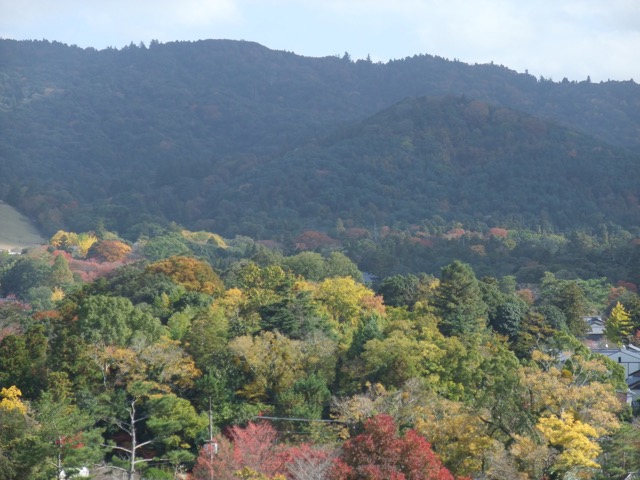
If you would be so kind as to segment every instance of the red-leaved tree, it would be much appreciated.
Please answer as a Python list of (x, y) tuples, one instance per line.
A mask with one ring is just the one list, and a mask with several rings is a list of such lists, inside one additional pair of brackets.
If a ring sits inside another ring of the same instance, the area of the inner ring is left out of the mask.
[(335, 464), (332, 474), (332, 479), (338, 480), (454, 480), (454, 476), (443, 465), (431, 448), (430, 444), (422, 437), (412, 430), (407, 431), (403, 437), (399, 436), (397, 427), (393, 419), (389, 415), (381, 414), (368, 420), (365, 424), (363, 433), (349, 440), (344, 444), (342, 454)]
[(245, 428), (235, 426), (230, 428), (227, 434), (228, 438), (223, 437), (217, 440), (217, 452), (212, 454), (210, 445), (206, 445), (201, 451), (193, 472), (195, 480), (208, 480), (212, 478), (223, 480), (232, 480), (237, 479), (235, 473), (247, 467), (259, 473), (271, 476), (278, 472), (280, 466), (276, 455), (277, 443), (277, 432), (269, 423), (249, 423)]
[(238, 480), (236, 473), (246, 468), (270, 478), (280, 474), (292, 479), (303, 480), (318, 478), (326, 478), (331, 466), (331, 453), (322, 449), (318, 449), (306, 444), (291, 447), (277, 442), (277, 432), (271, 424), (265, 422), (257, 423), (250, 422), (245, 428), (235, 426), (229, 429), (227, 436), (217, 440), (217, 452), (211, 450), (211, 445), (206, 445), (201, 451), (193, 471), (193, 480), (208, 480), (212, 478), (219, 480)]

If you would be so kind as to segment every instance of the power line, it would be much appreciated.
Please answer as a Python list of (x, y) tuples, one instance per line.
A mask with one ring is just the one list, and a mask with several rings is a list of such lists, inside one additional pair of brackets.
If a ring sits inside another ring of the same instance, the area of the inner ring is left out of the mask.
[(253, 418), (259, 419), (274, 420), (289, 421), (308, 422), (312, 423), (313, 422), (334, 423), (349, 424), (350, 422), (343, 421), (339, 420), (319, 419), (294, 418), (286, 417), (282, 417), (260, 416), (256, 416)]

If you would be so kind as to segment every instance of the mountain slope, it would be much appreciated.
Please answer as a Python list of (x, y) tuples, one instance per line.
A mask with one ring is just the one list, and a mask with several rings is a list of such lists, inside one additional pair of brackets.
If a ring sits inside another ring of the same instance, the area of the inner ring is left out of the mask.
[[(640, 220), (637, 198), (640, 175), (638, 156), (525, 114), (460, 97), (424, 98), (408, 99), (324, 141), (300, 148), (238, 176), (229, 184), (216, 185), (215, 195), (230, 203), (217, 209), (211, 196), (203, 200), (219, 223), (226, 216), (225, 229), (248, 223), (284, 225), (296, 218), (299, 228), (328, 228), (339, 218), (360, 225), (415, 223), (435, 217), (494, 225), (582, 228), (606, 222), (631, 224)], [(229, 205), (236, 205), (232, 217), (224, 214)]]
[[(636, 149), (640, 142), (640, 86), (633, 82), (608, 82), (601, 84), (543, 81), (493, 65), (472, 66), (426, 55), (380, 64), (336, 58), (308, 58), (268, 49), (252, 42), (222, 41), (180, 42), (98, 51), (48, 42), (0, 41), (0, 197), (36, 220), (46, 234), (61, 228), (90, 229), (101, 219), (107, 227), (124, 233), (140, 222), (176, 221), (184, 224), (215, 228), (233, 223), (212, 215), (223, 204), (223, 213), (237, 211), (267, 236), (270, 230), (285, 231), (291, 223), (328, 214), (333, 217), (339, 206), (326, 205), (322, 211), (309, 204), (310, 212), (297, 212), (300, 200), (278, 199), (283, 209), (277, 226), (256, 226), (256, 213), (246, 211), (232, 187), (247, 192), (264, 165), (282, 158), (284, 153), (329, 135), (365, 118), (409, 96), (454, 94), (526, 111), (596, 136), (615, 144)], [(374, 195), (369, 187), (358, 191), (361, 212), (357, 217), (369, 220), (378, 214), (364, 212), (372, 205), (383, 211), (399, 208), (398, 218), (414, 217), (393, 199), (402, 193), (389, 186)], [(453, 215), (465, 201), (477, 201), (472, 191), (446, 200)], [(370, 138), (344, 148), (370, 150), (369, 142), (386, 142)], [(311, 192), (330, 181), (321, 174), (309, 188)], [(405, 145), (399, 144), (400, 154), (387, 150), (389, 158), (402, 157)], [(471, 150), (459, 155), (475, 156)]]

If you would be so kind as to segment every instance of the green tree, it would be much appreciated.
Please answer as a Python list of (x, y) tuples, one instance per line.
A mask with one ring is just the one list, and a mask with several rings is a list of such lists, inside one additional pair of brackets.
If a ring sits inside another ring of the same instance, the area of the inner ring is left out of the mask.
[(435, 289), (433, 303), (438, 315), (441, 319), (439, 328), (446, 336), (457, 336), (470, 337), (478, 334), (483, 331), (486, 326), (487, 307), (482, 298), (482, 294), (477, 280), (471, 266), (457, 261), (443, 267), (439, 286)]
[(87, 412), (83, 411), (73, 402), (70, 389), (71, 384), (64, 374), (52, 374), (50, 379), (51, 387), (48, 391), (44, 392), (34, 406), (34, 418), (38, 424), (33, 437), (33, 442), (30, 449), (31, 455), (38, 459), (38, 463), (45, 466), (42, 470), (47, 473), (47, 478), (60, 478), (62, 474), (72, 475), (79, 466), (99, 463), (102, 459), (103, 453), (100, 447), (102, 440), (100, 429), (94, 428), (95, 420)]
[(589, 303), (581, 287), (574, 281), (557, 279), (552, 273), (546, 272), (542, 280), (540, 296), (543, 304), (547, 304), (555, 306), (564, 314), (568, 331), (574, 335), (579, 337), (584, 335), (587, 330), (587, 326), (582, 317), (587, 314), (589, 310)]
[(282, 262), (283, 266), (289, 268), (294, 274), (299, 275), (310, 281), (319, 281), (325, 278), (326, 269), (325, 260), (320, 253), (305, 251), (290, 257), (285, 258)]
[(209, 308), (198, 310), (193, 316), (190, 322), (191, 326), (185, 336), (185, 347), (200, 368), (205, 369), (210, 365), (215, 363), (215, 359), (224, 355), (227, 351), (227, 347), (229, 336), (229, 322), (225, 313), (224, 308), (219, 305), (214, 305)]
[(384, 299), (385, 305), (397, 307), (405, 306), (412, 309), (417, 301), (424, 301), (428, 296), (435, 279), (424, 274), (419, 276), (409, 274), (407, 275), (395, 275), (384, 278), (377, 289), (378, 293), (382, 295)]
[(86, 297), (80, 304), (77, 313), (78, 318), (77, 327), (82, 338), (89, 343), (105, 345), (127, 346), (136, 341), (142, 341), (146, 343), (150, 343), (158, 339), (164, 332), (164, 328), (158, 319), (134, 306), (129, 299), (100, 295)]
[(157, 261), (174, 256), (186, 255), (190, 253), (190, 251), (183, 237), (176, 234), (172, 234), (168, 235), (160, 236), (155, 237), (148, 241), (144, 247), (144, 256), (151, 261)]
[[(103, 379), (101, 389), (96, 396), (97, 410), (103, 421), (125, 434), (129, 441), (123, 442), (109, 442), (103, 445), (106, 449), (125, 456), (125, 461), (118, 461), (115, 455), (113, 466), (125, 472), (128, 480), (133, 480), (141, 465), (154, 459), (140, 456), (144, 446), (157, 444), (165, 449), (165, 453), (169, 456), (169, 449), (174, 449), (171, 458), (177, 459), (185, 458), (184, 452), (188, 447), (183, 436), (189, 437), (201, 420), (195, 419), (192, 410), (179, 399), (172, 398), (163, 403), (162, 397), (185, 393), (185, 389), (193, 387), (195, 379), (200, 376), (200, 372), (195, 366), (192, 359), (179, 347), (178, 343), (165, 337), (158, 342), (144, 347), (126, 348), (111, 346), (104, 347), (94, 346), (87, 353), (101, 373)], [(167, 412), (172, 406), (179, 415), (172, 423)], [(155, 420), (151, 412), (158, 414)]]
[(350, 277), (359, 282), (363, 282), (363, 277), (361, 272), (358, 267), (354, 262), (341, 252), (337, 251), (332, 251), (326, 259), (326, 266), (325, 277)]
[(57, 287), (66, 287), (74, 283), (73, 272), (69, 269), (69, 264), (66, 258), (62, 255), (56, 255), (51, 271), (50, 285)]
[(12, 386), (0, 389), (0, 480), (13, 480), (25, 478), (30, 478), (34, 466), (33, 461), (28, 455), (27, 443), (35, 426), (35, 422), (29, 413), (28, 407), (20, 398), (22, 394), (19, 388)]
[(16, 294), (20, 299), (25, 299), (29, 289), (44, 286), (49, 286), (52, 268), (45, 260), (29, 257), (25, 257), (19, 259), (1, 278), (0, 285), (5, 296), (11, 294)]
[(353, 334), (357, 331), (362, 321), (362, 318), (375, 312), (381, 314), (385, 312), (381, 297), (377, 297), (374, 292), (363, 285), (355, 282), (351, 277), (337, 277), (326, 279), (318, 285), (312, 295), (320, 306), (319, 311), (327, 315), (327, 323), (331, 334), (338, 338), (341, 348), (348, 350), (353, 338)]
[(24, 335), (8, 335), (0, 341), (0, 387), (7, 387), (15, 384), (24, 394), (26, 398), (33, 399), (42, 391), (46, 382), (47, 368), (47, 358), (48, 340), (45, 334), (43, 325), (34, 325), (27, 330)]
[(187, 399), (179, 397), (173, 394), (155, 396), (149, 400), (147, 407), (149, 418), (147, 425), (154, 438), (154, 446), (157, 450), (158, 456), (165, 458), (174, 466), (192, 461), (195, 457), (193, 453), (196, 438), (206, 429), (208, 422), (206, 414), (198, 414), (192, 405)]
[(626, 422), (613, 434), (602, 439), (602, 448), (603, 452), (598, 461), (602, 466), (603, 471), (607, 478), (624, 478), (629, 472), (640, 471), (640, 419), (636, 418), (630, 422)]

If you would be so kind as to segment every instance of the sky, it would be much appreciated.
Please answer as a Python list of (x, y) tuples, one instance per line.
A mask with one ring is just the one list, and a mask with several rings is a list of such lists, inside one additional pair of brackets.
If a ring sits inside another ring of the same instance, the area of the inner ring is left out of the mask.
[(72, 45), (101, 49), (109, 47), (121, 48), (132, 43), (149, 43), (153, 38), (163, 43), (177, 40), (226, 39), (254, 41), (269, 48), (314, 57), (349, 54), (353, 60), (369, 57), (377, 63), (419, 54), (429, 54), (473, 64), (494, 63), (518, 71), (559, 81), (564, 78), (580, 81), (590, 76), (592, 81), (640, 79), (640, 0), (55, 0), (0, 0), (0, 37), (20, 40), (29, 39), (57, 41)]

